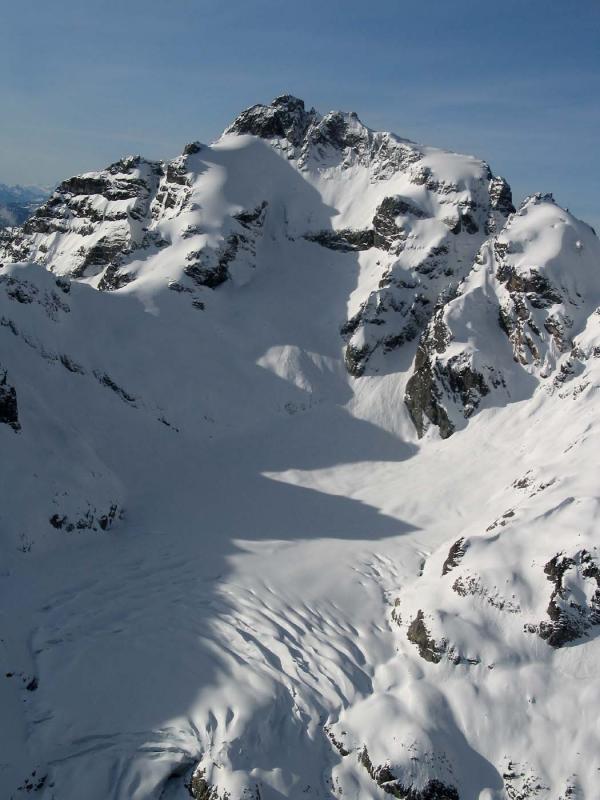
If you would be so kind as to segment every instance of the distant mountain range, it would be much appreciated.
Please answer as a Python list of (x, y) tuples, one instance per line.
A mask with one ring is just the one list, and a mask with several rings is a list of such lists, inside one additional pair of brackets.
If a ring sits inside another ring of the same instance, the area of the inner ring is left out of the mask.
[(51, 189), (34, 186), (22, 186), (18, 185), (10, 186), (0, 182), (0, 228), (19, 225), (26, 221), (31, 215), (48, 197), (51, 193)]

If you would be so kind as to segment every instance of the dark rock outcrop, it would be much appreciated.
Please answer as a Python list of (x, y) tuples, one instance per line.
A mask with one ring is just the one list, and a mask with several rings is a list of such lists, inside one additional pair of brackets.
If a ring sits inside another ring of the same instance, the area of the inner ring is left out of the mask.
[(365, 745), (360, 755), (360, 762), (377, 785), (387, 793), (402, 800), (461, 800), (456, 788), (437, 779), (428, 779), (421, 788), (417, 788), (413, 785), (407, 784), (395, 775), (389, 764), (373, 765)]
[(269, 105), (258, 104), (242, 112), (236, 119), (230, 127), (226, 129), (226, 133), (248, 134), (268, 139), (275, 138), (287, 139), (291, 144), (297, 146), (302, 143), (309, 125), (317, 115), (314, 109), (306, 112), (304, 101), (290, 95), (280, 95)]
[(511, 187), (506, 180), (499, 176), (491, 178), (489, 185), (490, 211), (485, 225), (486, 235), (496, 234), (503, 226), (509, 216), (516, 211), (513, 204)]
[(110, 186), (108, 178), (82, 175), (70, 178), (62, 182), (56, 190), (58, 194), (64, 195), (69, 194), (77, 196), (82, 195), (93, 195), (97, 194), (102, 195), (107, 192)]
[(349, 343), (344, 352), (344, 364), (349, 374), (356, 378), (360, 377), (364, 373), (366, 361), (370, 353), (369, 348), (365, 345), (358, 347)]
[(75, 519), (70, 518), (68, 515), (56, 513), (51, 516), (49, 521), (53, 528), (70, 533), (76, 531), (91, 530), (96, 531), (100, 530), (107, 531), (113, 526), (114, 522), (123, 517), (123, 510), (119, 508), (118, 504), (111, 504), (106, 511), (99, 511), (94, 507), (90, 506), (85, 513)]
[(185, 156), (195, 155), (201, 151), (203, 147), (201, 143), (197, 141), (189, 143), (185, 145), (182, 155)]
[(114, 291), (123, 287), (130, 283), (134, 278), (134, 276), (125, 272), (121, 271), (118, 265), (111, 262), (106, 268), (98, 284), (98, 290), (103, 291)]
[(237, 234), (231, 234), (227, 239), (224, 245), (214, 258), (214, 252), (205, 250), (193, 251), (188, 254), (187, 260), (193, 262), (184, 268), (184, 273), (193, 280), (196, 285), (214, 289), (230, 278), (228, 266), (236, 257), (241, 243), (248, 240)]
[(453, 433), (455, 428), (442, 404), (442, 395), (436, 380), (434, 368), (427, 346), (422, 342), (417, 349), (413, 373), (407, 383), (405, 395), (405, 403), (417, 432), (418, 436), (422, 437), (426, 431), (429, 423), (438, 427), (442, 438), (447, 438)]
[(493, 210), (499, 211), (506, 217), (515, 212), (515, 208), (513, 204), (511, 187), (505, 179), (499, 176), (491, 178), (489, 186), (490, 205)]
[[(242, 212), (233, 217), (237, 230), (229, 234), (219, 249), (205, 248), (189, 252), (185, 259), (190, 263), (184, 268), (184, 272), (197, 286), (215, 289), (229, 279), (231, 266), (242, 253), (246, 253), (254, 267), (256, 241), (263, 227), (268, 204), (264, 202), (254, 209)], [(200, 300), (200, 304), (196, 303), (196, 308), (204, 308)]]
[(250, 228), (255, 224), (262, 224), (264, 216), (264, 212), (268, 205), (267, 201), (264, 201), (254, 209), (240, 212), (232, 217), (239, 222), (245, 227)]
[(332, 744), (342, 757), (346, 757), (350, 754), (350, 750), (346, 749), (341, 741), (337, 739), (334, 733), (329, 726), (325, 725), (324, 730), (327, 736)]
[(15, 388), (8, 383), (7, 371), (0, 366), (0, 423), (6, 424), (15, 431), (19, 431), (21, 427), (18, 414), (17, 396)]
[(443, 655), (446, 651), (446, 646), (444, 642), (438, 643), (432, 638), (426, 625), (423, 611), (419, 610), (416, 616), (410, 624), (407, 631), (407, 639), (417, 646), (420, 656), (425, 660), (432, 663), (439, 663)]
[[(544, 570), (548, 580), (554, 585), (547, 611), (550, 621), (543, 621), (534, 627), (540, 637), (553, 647), (560, 648), (578, 639), (588, 636), (591, 628), (600, 624), (600, 567), (596, 558), (588, 551), (584, 549), (569, 557), (560, 552), (546, 563)], [(585, 593), (580, 588), (582, 584), (591, 586), (590, 599), (586, 599)]]
[[(569, 331), (571, 323), (567, 316), (557, 317), (549, 310), (553, 305), (562, 303), (564, 299), (559, 290), (535, 267), (519, 272), (505, 260), (508, 247), (506, 243), (495, 241), (494, 252), (497, 264), (496, 278), (508, 290), (508, 298), (499, 308), (499, 324), (510, 340), (515, 360), (524, 365), (533, 362), (540, 363), (541, 355), (539, 339), (542, 327), (549, 333), (560, 351), (565, 352), (571, 349), (573, 345)], [(535, 310), (548, 312), (540, 316), (535, 314)]]
[(503, 384), (503, 376), (495, 374), (494, 366), (487, 366), (486, 375), (474, 369), (468, 354), (460, 353), (443, 360), (434, 357), (428, 339), (429, 328), (420, 341), (415, 359), (413, 372), (406, 385), (405, 403), (420, 439), (431, 423), (438, 428), (441, 438), (447, 438), (456, 430), (456, 423), (452, 421), (448, 411), (450, 405), (457, 408), (466, 420), (478, 409), (482, 398), (491, 392), (490, 386), (496, 387)]
[(461, 537), (450, 547), (447, 558), (445, 560), (442, 569), (442, 576), (447, 574), (458, 565), (464, 556), (469, 545), (465, 543), (465, 539)]
[(401, 216), (407, 215), (419, 219), (425, 218), (426, 214), (412, 202), (399, 196), (385, 197), (377, 208), (372, 222), (374, 230), (374, 245), (382, 249), (398, 251), (399, 239), (402, 240), (402, 229), (397, 226), (396, 219)]
[(131, 405), (135, 405), (135, 397), (130, 394), (118, 385), (115, 382), (109, 375), (100, 371), (94, 371), (94, 375), (100, 384), (110, 389), (123, 401)]
[(374, 246), (374, 230), (361, 230), (343, 229), (336, 231), (321, 231), (314, 233), (305, 234), (305, 239), (319, 244), (326, 248), (342, 252), (351, 252), (364, 250), (368, 250)]
[(214, 289), (228, 280), (230, 276), (226, 265), (232, 260), (235, 254), (235, 249), (233, 245), (227, 246), (215, 265), (211, 265), (208, 261), (202, 261), (203, 254), (201, 250), (194, 254), (198, 260), (184, 268), (184, 272), (196, 285)]

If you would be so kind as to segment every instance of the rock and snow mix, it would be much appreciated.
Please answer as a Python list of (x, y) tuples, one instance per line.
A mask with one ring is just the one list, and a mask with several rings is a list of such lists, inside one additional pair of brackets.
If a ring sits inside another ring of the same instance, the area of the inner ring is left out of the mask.
[(285, 96), (243, 112), (213, 146), (192, 143), (171, 163), (132, 158), (65, 181), (22, 227), (0, 232), (1, 639), (0, 784), (3, 796), (63, 800), (315, 797), (508, 800), (595, 798), (600, 766), (596, 711), (599, 706), (600, 550), (596, 470), (600, 422), (596, 394), (600, 378), (600, 243), (593, 231), (546, 196), (534, 195), (515, 212), (508, 184), (483, 162), (369, 130), (351, 113), (320, 114)]

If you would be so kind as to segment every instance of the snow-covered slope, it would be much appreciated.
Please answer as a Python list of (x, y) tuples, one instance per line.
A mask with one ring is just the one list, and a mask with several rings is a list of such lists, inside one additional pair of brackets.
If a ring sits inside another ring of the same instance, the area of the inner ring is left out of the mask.
[(600, 243), (591, 230), (546, 197), (534, 196), (514, 214), (509, 187), (482, 162), (371, 131), (352, 114), (320, 114), (285, 96), (242, 113), (214, 145), (189, 144), (180, 158), (165, 164), (131, 156), (99, 172), (68, 179), (23, 227), (3, 233), (0, 277), (1, 605), (2, 649), (0, 784), (3, 796), (63, 800), (315, 797), (501, 800), (595, 798), (599, 766), (596, 716), (600, 582), (595, 465), (600, 421), (595, 399), (600, 375)]

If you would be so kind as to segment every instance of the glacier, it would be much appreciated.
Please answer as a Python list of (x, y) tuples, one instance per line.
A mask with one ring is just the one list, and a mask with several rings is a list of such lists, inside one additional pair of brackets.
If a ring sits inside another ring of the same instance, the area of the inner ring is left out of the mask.
[(594, 231), (544, 194), (533, 195), (515, 209), (508, 183), (481, 160), (428, 147), (365, 126), (354, 113), (320, 114), (292, 96), (245, 110), (214, 144), (191, 143), (170, 163), (129, 156), (103, 170), (66, 179), (24, 225), (0, 230), (1, 644), (0, 784), (3, 797), (48, 800), (141, 800), (401, 797), (410, 800), (562, 800), (597, 797), (600, 744), (595, 710), (599, 707), (600, 557), (597, 525), (600, 357), (600, 243)]

